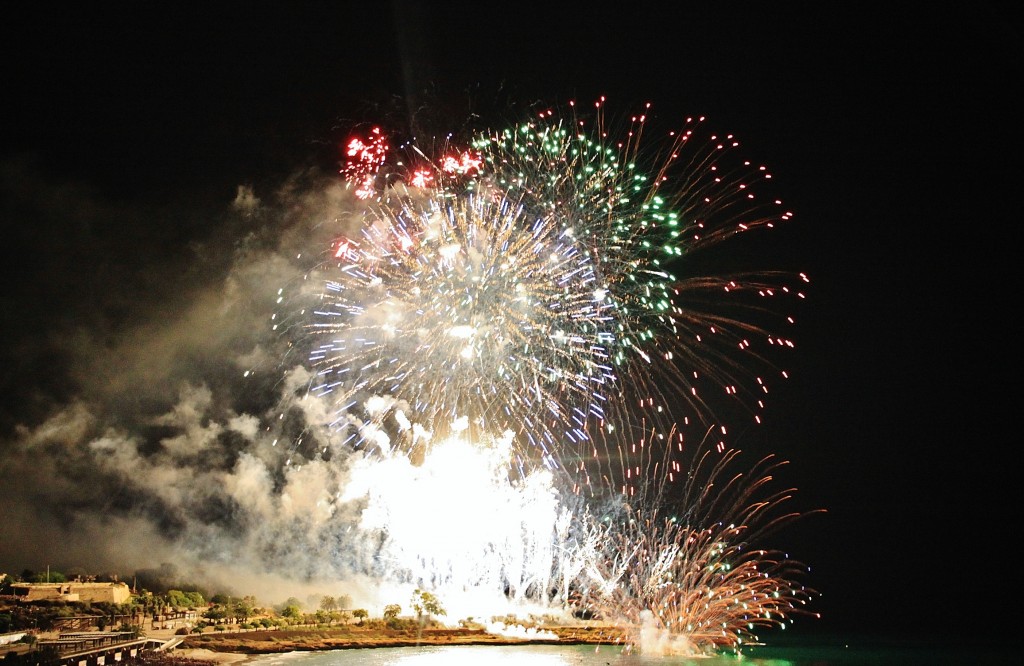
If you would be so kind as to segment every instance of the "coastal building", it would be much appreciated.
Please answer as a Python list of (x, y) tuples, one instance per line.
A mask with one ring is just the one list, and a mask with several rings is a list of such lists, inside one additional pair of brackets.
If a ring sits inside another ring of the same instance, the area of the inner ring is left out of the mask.
[(11, 585), (12, 591), (17, 600), (24, 602), (45, 601), (58, 601), (99, 603), (104, 602), (119, 604), (127, 602), (130, 598), (131, 593), (128, 585), (122, 582), (64, 582), (60, 583), (15, 583)]

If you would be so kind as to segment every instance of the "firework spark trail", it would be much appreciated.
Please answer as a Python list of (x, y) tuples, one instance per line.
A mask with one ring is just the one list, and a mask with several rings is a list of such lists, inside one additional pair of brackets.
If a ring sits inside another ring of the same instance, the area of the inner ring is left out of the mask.
[[(536, 430), (544, 435), (530, 443), (551, 455), (555, 436), (541, 427), (550, 414), (576, 424), (575, 437), (583, 438), (584, 419), (562, 414), (570, 395), (613, 380), (602, 347), (585, 348), (588, 341), (576, 331), (559, 329), (581, 316), (610, 320), (592, 294), (568, 294), (565, 285), (574, 280), (593, 282), (593, 268), (568, 237), (546, 219), (526, 220), (522, 208), (513, 202), (472, 195), (451, 202), (436, 197), (420, 202), (407, 198), (396, 212), (387, 211), (386, 224), (366, 227), (358, 250), (354, 242), (342, 253), (338, 279), (327, 284), (328, 302), (314, 312), (324, 321), (313, 325), (331, 339), (317, 346), (310, 357), (325, 380), (310, 389), (320, 395), (340, 390), (346, 405), (355, 394), (384, 393), (398, 397), (416, 413), (427, 413), (435, 425), (464, 416), (492, 431), (514, 426), (531, 438)], [(599, 405), (589, 405), (590, 414), (601, 414)]]
[[(812, 593), (793, 583), (804, 568), (778, 552), (757, 547), (760, 539), (798, 515), (777, 512), (790, 493), (768, 490), (777, 461), (766, 457), (745, 473), (726, 477), (737, 458), (720, 417), (722, 403), (743, 405), (760, 422), (774, 353), (795, 346), (789, 336), (774, 331), (795, 321), (776, 312), (781, 298), (802, 299), (805, 276), (750, 270), (729, 271), (731, 239), (790, 219), (780, 201), (760, 194), (772, 175), (740, 157), (735, 137), (703, 134), (703, 119), (692, 119), (649, 152), (641, 143), (648, 118), (636, 115), (622, 131), (607, 126), (600, 103), (594, 115), (548, 111), (504, 131), (478, 133), (457, 150), (429, 154), (412, 141), (395, 163), (381, 129), (348, 144), (349, 163), (343, 171), (361, 203), (327, 254), (306, 276), (305, 287), (287, 296), (302, 307), (277, 321), (306, 322), (292, 346), (307, 350), (312, 375), (305, 398), (331, 405), (325, 421), (343, 447), (367, 451), (364, 483), (347, 491), (369, 499), (360, 530), (379, 533), (389, 575), (448, 589), (497, 586), (517, 602), (574, 603), (634, 628), (630, 642), (641, 648), (654, 637), (700, 652), (756, 641), (755, 628), (776, 626), (799, 612)], [(463, 494), (445, 503), (446, 489), (460, 486), (450, 474), (479, 481), (472, 493), (499, 496), (519, 513), (459, 551), (477, 553), (461, 559), (444, 544), (467, 544), (464, 534), (424, 534), (403, 485), (444, 506), (474, 499)], [(500, 451), (504, 466), (461, 464)], [(695, 450), (683, 431), (693, 427), (706, 434)], [(706, 263), (704, 252), (720, 246), (727, 255)]]
[[(743, 472), (732, 472), (740, 452), (731, 450), (722, 455), (706, 450), (689, 469), (680, 500), (667, 501), (664, 484), (649, 484), (650, 494), (633, 501), (619, 496), (620, 503), (594, 528), (601, 533), (598, 552), (593, 553), (578, 583), (587, 591), (586, 606), (603, 618), (615, 620), (627, 628), (626, 643), (640, 652), (662, 654), (704, 654), (727, 648), (735, 651), (758, 641), (757, 629), (786, 626), (797, 614), (812, 615), (805, 607), (815, 593), (797, 582), (807, 569), (780, 551), (758, 547), (769, 534), (805, 514), (784, 511), (782, 505), (791, 499), (792, 489), (770, 490), (776, 471), (783, 463), (768, 455)], [(666, 515), (672, 506), (679, 506), (681, 515)]]
[[(547, 470), (538, 470), (525, 478), (509, 480), (510, 435), (493, 442), (473, 443), (459, 436), (433, 445), (418, 466), (400, 452), (388, 459), (364, 458), (357, 465), (340, 501), (352, 501), (366, 497), (358, 531), (380, 544), (375, 559), (386, 564), (388, 578), (411, 581), (441, 593), (450, 604), (466, 606), (474, 596), (488, 600), (491, 608), (529, 604), (559, 607), (568, 595), (569, 585), (583, 565), (573, 558), (571, 530), (574, 519), (568, 506), (563, 504)], [(467, 615), (481, 616), (481, 607), (467, 609)], [(494, 597), (505, 597), (504, 603), (496, 606)]]
[[(804, 296), (777, 274), (758, 272), (720, 274), (702, 269), (694, 256), (733, 237), (791, 218), (779, 201), (756, 193), (771, 177), (766, 169), (734, 157), (739, 145), (733, 137), (699, 136), (704, 119), (692, 119), (649, 152), (641, 146), (647, 115), (635, 116), (621, 132), (607, 127), (600, 102), (592, 120), (572, 107), (562, 116), (551, 111), (503, 131), (478, 133), (463, 151), (429, 156), (414, 144), (395, 166), (386, 166), (381, 130), (349, 143), (346, 177), (361, 193), (371, 189), (354, 235), (340, 236), (326, 260), (310, 272), (311, 282), (322, 285), (303, 341), (318, 377), (308, 390), (335, 401), (338, 428), (359, 445), (358, 406), (372, 395), (386, 395), (440, 436), (458, 417), (468, 417), (474, 434), (515, 431), (517, 465), (540, 460), (550, 468), (592, 468), (585, 476), (610, 474), (609, 459), (624, 452), (638, 410), (664, 423), (714, 423), (721, 395), (754, 411), (759, 422), (769, 382), (749, 368), (771, 366), (764, 349), (793, 347), (792, 340), (769, 329), (763, 315), (775, 316), (778, 296)], [(689, 411), (679, 419), (679, 400)]]

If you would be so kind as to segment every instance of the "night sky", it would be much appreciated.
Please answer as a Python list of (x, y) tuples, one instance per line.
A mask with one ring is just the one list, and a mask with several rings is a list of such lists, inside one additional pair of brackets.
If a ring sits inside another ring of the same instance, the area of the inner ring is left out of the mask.
[[(18, 443), (56, 412), (82, 400), (122, 427), (132, 404), (148, 410), (185, 372), (216, 363), (205, 355), (153, 354), (161, 321), (171, 322), (165, 345), (207, 344), (203, 315), (191, 308), (229, 268), (242, 238), (273, 232), (226, 214), (242, 184), (265, 196), (301, 170), (336, 168), (341, 140), (352, 123), (397, 118), (460, 126), (470, 114), (490, 117), (511, 104), (608, 98), (609, 105), (625, 110), (650, 101), (660, 119), (703, 114), (773, 168), (777, 190), (796, 216), (771, 245), (778, 266), (805, 271), (811, 279), (786, 382), (771, 395), (767, 423), (753, 441), (791, 461), (786, 471), (803, 508), (826, 508), (789, 529), (791, 554), (813, 567), (808, 583), (822, 592), (820, 621), (799, 620), (799, 630), (844, 633), (998, 635), (1016, 604), (1014, 539), (1020, 527), (1016, 383), (1020, 166), (1021, 26), (988, 3), (923, 11), (870, 3), (624, 3), (624, 10), (582, 3), (519, 3), (499, 11), (475, 4), (398, 1), (387, 3), (219, 3), (124, 10), (28, 2), (4, 21), (0, 204), (5, 272), (0, 335), (0, 539), (0, 571), (44, 567), (62, 551), (59, 538), (35, 542), (40, 523), (61, 530), (59, 503), (117, 511), (132, 505), (131, 492), (101, 502), (54, 479), (53, 507), (44, 501), (46, 480), (27, 503), (14, 484)], [(245, 347), (240, 330), (224, 335), (224, 346)]]

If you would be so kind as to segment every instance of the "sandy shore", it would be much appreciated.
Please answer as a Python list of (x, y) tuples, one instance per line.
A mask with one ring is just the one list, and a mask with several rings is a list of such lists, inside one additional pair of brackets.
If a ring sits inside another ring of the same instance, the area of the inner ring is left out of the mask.
[(190, 648), (176, 649), (165, 652), (159, 652), (149, 651), (141, 654), (138, 660), (131, 662), (137, 666), (208, 666), (212, 664), (228, 664), (241, 662), (252, 659), (253, 655), (241, 653), (221, 652), (205, 649), (196, 649)]
[(186, 663), (174, 664), (175, 659), (221, 664), (243, 662), (257, 655), (291, 652), (362, 648), (407, 647), (422, 645), (498, 645), (547, 644), (619, 644), (622, 639), (621, 631), (614, 627), (582, 625), (569, 627), (550, 627), (544, 629), (557, 637), (550, 638), (519, 638), (487, 633), (483, 629), (441, 628), (425, 629), (421, 632), (410, 630), (369, 629), (352, 626), (299, 630), (255, 631), (226, 634), (207, 634), (187, 637), (180, 645), (167, 654), (167, 663), (146, 666), (192, 666)]
[(227, 664), (241, 662), (253, 658), (252, 654), (216, 651), (202, 648), (176, 648), (171, 653), (172, 657), (179, 657), (185, 660), (222, 664)]

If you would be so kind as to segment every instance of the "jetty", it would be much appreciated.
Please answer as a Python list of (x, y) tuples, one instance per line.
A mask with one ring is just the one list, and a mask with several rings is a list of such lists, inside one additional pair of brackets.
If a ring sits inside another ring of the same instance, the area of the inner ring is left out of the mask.
[(159, 639), (139, 635), (133, 632), (99, 632), (93, 631), (60, 633), (56, 638), (39, 640), (36, 644), (34, 666), (111, 666), (132, 661), (144, 651), (167, 651), (181, 642), (181, 638)]

